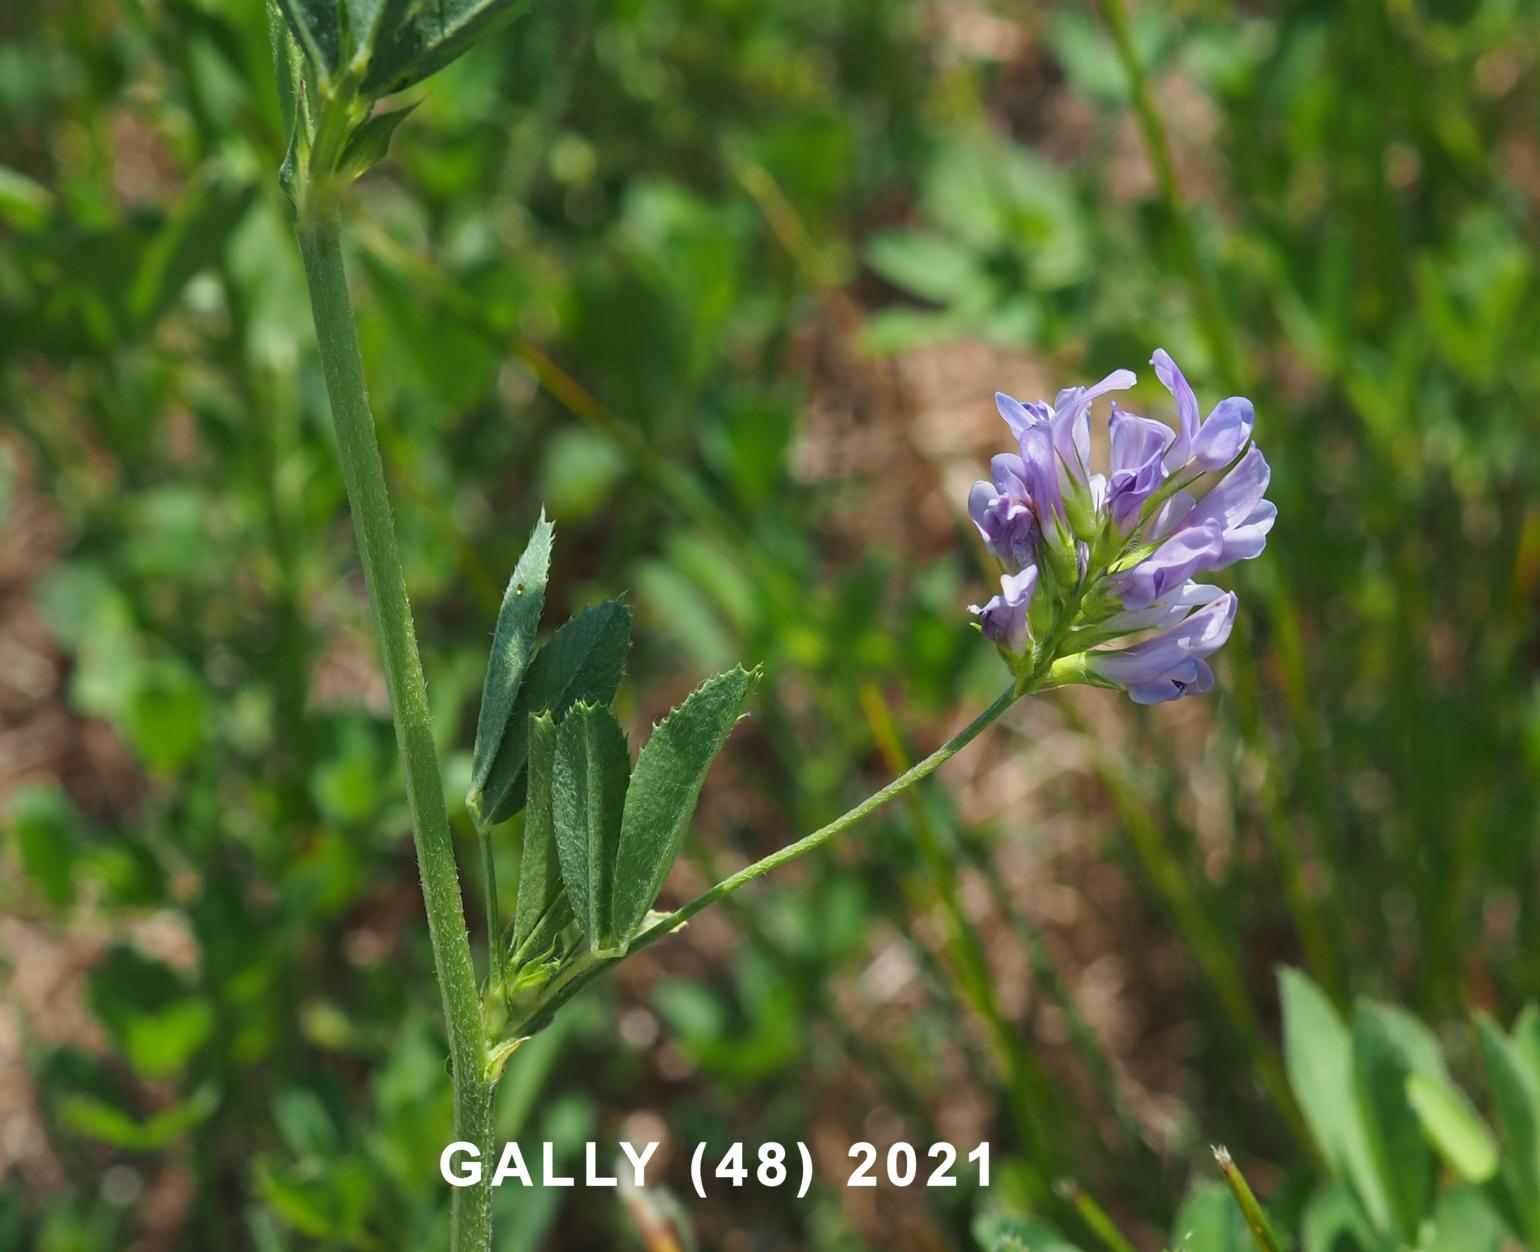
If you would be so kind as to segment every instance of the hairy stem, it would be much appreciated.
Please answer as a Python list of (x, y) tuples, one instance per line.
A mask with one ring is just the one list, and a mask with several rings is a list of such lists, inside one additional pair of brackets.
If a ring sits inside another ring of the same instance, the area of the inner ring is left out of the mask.
[[(485, 1160), (491, 1149), (491, 1082), (487, 1072), (485, 1036), (426, 689), (361, 358), (341, 250), (340, 223), (336, 210), (316, 208), (302, 213), (297, 228), (339, 453), (389, 694), (403, 770), (431, 942), (449, 1037), (457, 1139), (477, 1143)], [(451, 1246), (458, 1252), (483, 1252), (491, 1247), (491, 1193), (486, 1183), (454, 1190)]]

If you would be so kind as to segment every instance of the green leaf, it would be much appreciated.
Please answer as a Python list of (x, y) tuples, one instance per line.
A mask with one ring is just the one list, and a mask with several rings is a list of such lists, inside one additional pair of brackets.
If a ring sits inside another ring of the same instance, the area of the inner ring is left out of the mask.
[(487, 667), (473, 751), (472, 780), (467, 802), (473, 814), (479, 813), (481, 793), (507, 730), (514, 704), (535, 649), (535, 640), (549, 573), (554, 527), (542, 513), (509, 581), (499, 611)]
[(987, 1252), (1080, 1252), (1079, 1248), (1048, 1223), (1038, 1218), (997, 1212), (987, 1212), (976, 1217), (972, 1224), (971, 1232), (978, 1247)]
[(32, 229), (39, 227), (46, 221), (54, 206), (54, 195), (46, 187), (21, 172), (6, 166), (0, 166), (0, 219), (17, 228)]
[(341, 26), (336, 0), (277, 0), (289, 27), (320, 83), (328, 82), (338, 67), (342, 44)]
[(1252, 1252), (1255, 1246), (1242, 1215), (1228, 1187), (1222, 1183), (1209, 1180), (1197, 1185), (1179, 1209), (1172, 1227), (1170, 1246), (1184, 1252)]
[(1478, 1021), (1478, 1040), (1505, 1149), (1502, 1167), (1503, 1182), (1509, 1198), (1520, 1215), (1531, 1244), (1540, 1247), (1540, 1088), (1530, 1076), (1521, 1053), (1485, 1014)]
[(551, 805), (561, 874), (569, 901), (594, 954), (623, 951), (624, 943), (613, 924), (613, 901), (622, 818), (630, 773), (630, 758), (625, 736), (613, 712), (603, 705), (577, 704), (563, 720), (557, 733), (551, 780)]
[(1421, 1073), (1444, 1077), (1444, 1067), (1437, 1043), (1422, 1024), (1403, 1010), (1364, 1000), (1356, 1006), (1352, 1028), (1353, 1075), (1357, 1099), (1377, 1174), (1389, 1200), (1401, 1237), (1413, 1244), (1431, 1200), (1433, 1161), (1418, 1118), (1407, 1101), (1407, 1082), (1411, 1075)]
[[(1347, 1249), (1376, 1249), (1385, 1246), (1385, 1236), (1379, 1235), (1368, 1225), (1361, 1206), (1347, 1182), (1336, 1182), (1318, 1189), (1306, 1205), (1300, 1222), (1300, 1245), (1302, 1252), (1343, 1252)], [(1191, 1252), (1203, 1252), (1201, 1245), (1194, 1244)]]
[(878, 234), (867, 247), (867, 261), (879, 276), (908, 292), (939, 304), (947, 304), (974, 294), (979, 285), (987, 281), (972, 252), (949, 236), (931, 230), (909, 229)]
[(28, 785), (20, 788), (11, 804), (10, 827), (19, 852), (22, 867), (49, 905), (57, 911), (66, 908), (74, 899), (76, 866), (80, 841), (79, 817), (65, 792), (54, 786)]
[(1303, 973), (1286, 967), (1280, 971), (1280, 998), (1282, 1007), (1285, 1065), (1291, 1086), (1319, 1149), (1334, 1173), (1350, 1182), (1376, 1230), (1389, 1232), (1392, 1219), (1390, 1201), (1374, 1166), (1364, 1125), (1355, 1094), (1350, 1034), (1327, 996)]
[(679, 851), (709, 767), (738, 719), (743, 704), (758, 681), (760, 672), (737, 667), (702, 684), (656, 727), (639, 756), (632, 785), (626, 799), (616, 879), (615, 922), (619, 933), (629, 940), (658, 896)]
[(1435, 1205), (1432, 1236), (1423, 1246), (1426, 1252), (1499, 1252), (1505, 1246), (1504, 1223), (1481, 1190), (1471, 1186), (1453, 1186), (1442, 1192)]
[(510, 23), (526, 9), (529, 0), (384, 0), (385, 10), (362, 83), (364, 94), (375, 98), (395, 92), (425, 78), (455, 60), (481, 38)]
[(1527, 1003), (1512, 1026), (1511, 1039), (1520, 1060), (1536, 1088), (1540, 1090), (1540, 1009), (1533, 1003)]
[(414, 102), (402, 108), (371, 115), (351, 135), (338, 161), (338, 170), (347, 178), (357, 178), (383, 160), (388, 154), (391, 139), (396, 129), (415, 109), (420, 102)]
[(529, 717), (529, 783), (512, 944), (516, 963), (545, 951), (562, 928), (572, 919), (571, 908), (563, 887), (552, 808), (552, 782), (558, 730), (556, 722), (548, 713)]
[(136, 1117), (116, 1106), (90, 1095), (76, 1094), (63, 1097), (54, 1110), (59, 1122), (75, 1132), (124, 1151), (146, 1153), (159, 1151), (185, 1137), (187, 1133), (210, 1116), (218, 1106), (218, 1094), (211, 1085), (204, 1084), (187, 1099), (160, 1110), (148, 1118)]
[(1449, 1166), (1470, 1182), (1481, 1183), (1495, 1175), (1499, 1164), (1496, 1145), (1487, 1126), (1462, 1092), (1451, 1083), (1440, 1077), (1429, 1073), (1414, 1073), (1407, 1079), (1407, 1099), (1419, 1119), (1428, 1138)]
[(567, 621), (536, 654), (520, 688), (501, 743), (482, 789), (481, 809), (485, 823), (492, 826), (514, 814), (524, 804), (528, 715), (550, 711), (559, 721), (574, 703), (609, 704), (618, 688), (630, 639), (631, 610), (621, 601), (610, 600), (591, 606)]

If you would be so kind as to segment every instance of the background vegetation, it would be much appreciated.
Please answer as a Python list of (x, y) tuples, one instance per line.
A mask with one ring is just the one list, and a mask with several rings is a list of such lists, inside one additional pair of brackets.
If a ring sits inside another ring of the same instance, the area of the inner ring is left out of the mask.
[[(1003, 676), (964, 618), (988, 576), (962, 507), (967, 485), (1005, 440), (990, 393), (1043, 395), (1125, 364), (1142, 368), (1141, 412), (1167, 411), (1143, 361), (1166, 346), (1209, 402), (1237, 390), (1255, 399), (1281, 517), (1267, 557), (1235, 572), (1244, 608), (1214, 696), (1144, 713), (1105, 691), (1032, 701), (909, 803), (633, 960), (518, 1056), (500, 1093), (501, 1130), (533, 1141), (663, 1137), (668, 1193), (501, 1192), (500, 1248), (671, 1247), (670, 1225), (717, 1249), (1033, 1247), (1011, 1161), (1032, 1152), (1067, 1182), (1055, 1220), (1080, 1246), (1138, 1246), (1243, 1247), (1206, 1145), (1228, 1142), (1284, 1234), (1320, 1248), (1400, 1247), (1438, 1205), (1433, 1247), (1536, 1246), (1540, 1024), (1492, 1039), (1540, 989), (1537, 405), (1540, 30), (1521, 0), (1103, 6), (902, 0), (568, 0), (532, 14), (423, 87), (386, 165), (359, 184), (350, 264), (451, 797), (464, 794), (480, 671), (501, 585), (543, 501), (562, 535), (549, 617), (625, 588), (639, 617), (622, 715), (642, 729), (705, 674), (743, 657), (768, 669), (751, 718), (714, 772), (671, 900), (820, 823), (967, 720)], [(282, 145), (262, 6), (201, 0), (59, 0), (0, 12), (0, 502), (0, 911), (0, 1248), (436, 1247), (446, 1202), (433, 1165), (449, 1124), (449, 1088), (403, 799), (278, 167)], [(852, 1141), (995, 1143), (991, 1189), (847, 1191)], [(807, 1140), (821, 1175), (807, 1201), (754, 1187), (696, 1202), (685, 1179), (690, 1145)], [(1403, 1078), (1446, 1066), (1496, 1129), (1438, 1087), (1408, 1123)], [(1353, 1038), (1356, 1096), (1321, 1099), (1356, 996)], [(1320, 995), (1298, 984), (1284, 1064), (1277, 966), (1307, 969)], [(1363, 1114), (1368, 1158), (1334, 1138), (1343, 1106)], [(1427, 1193), (1373, 1196), (1396, 1173), (1437, 1179)], [(499, 841), (511, 882), (517, 821)]]

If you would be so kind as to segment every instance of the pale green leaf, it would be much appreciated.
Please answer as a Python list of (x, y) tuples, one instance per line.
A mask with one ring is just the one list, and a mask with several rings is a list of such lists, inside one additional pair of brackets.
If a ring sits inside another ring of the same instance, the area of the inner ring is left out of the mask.
[(54, 1110), (60, 1124), (75, 1132), (120, 1150), (139, 1153), (157, 1152), (182, 1139), (196, 1126), (207, 1119), (218, 1106), (218, 1094), (212, 1086), (204, 1085), (196, 1090), (189, 1098), (164, 1108), (147, 1117), (136, 1117), (116, 1106), (87, 1094), (72, 1094), (61, 1099)]
[(1478, 1113), (1459, 1089), (1441, 1077), (1428, 1073), (1414, 1073), (1407, 1079), (1407, 1099), (1420, 1121), (1429, 1140), (1450, 1167), (1470, 1182), (1481, 1183), (1492, 1177), (1498, 1169), (1497, 1149), (1490, 1132)]
[(1280, 997), (1283, 1018), (1284, 1060), (1290, 1084), (1318, 1147), (1333, 1172), (1349, 1182), (1376, 1229), (1388, 1233), (1392, 1224), (1391, 1203), (1374, 1165), (1354, 1089), (1350, 1034), (1327, 996), (1304, 973), (1285, 967), (1280, 973)]
[(1172, 1227), (1170, 1246), (1175, 1252), (1254, 1252), (1255, 1247), (1243, 1217), (1226, 1184), (1210, 1180), (1199, 1183), (1181, 1206)]

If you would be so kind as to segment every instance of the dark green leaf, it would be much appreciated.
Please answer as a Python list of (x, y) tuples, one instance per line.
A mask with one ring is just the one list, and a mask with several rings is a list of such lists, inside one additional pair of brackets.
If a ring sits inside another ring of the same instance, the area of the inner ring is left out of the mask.
[(363, 82), (364, 93), (375, 98), (400, 90), (436, 72), (468, 50), (479, 39), (514, 20), (527, 6), (529, 0), (385, 0), (386, 9)]
[(552, 780), (558, 732), (556, 722), (549, 714), (529, 717), (529, 781), (517, 898), (514, 919), (513, 948), (516, 961), (541, 954), (553, 942), (557, 933), (571, 920), (571, 908), (563, 889), (552, 809)]
[(402, 108), (372, 115), (355, 130), (344, 149), (337, 167), (346, 178), (357, 178), (383, 160), (388, 154), (390, 142), (395, 130), (417, 106), (417, 101)]
[(744, 703), (760, 675), (740, 667), (702, 683), (684, 702), (657, 725), (639, 757), (632, 786), (626, 798), (616, 879), (615, 924), (620, 933), (629, 940), (657, 897), (677, 857), (709, 766), (737, 721)]
[(603, 705), (578, 704), (565, 716), (557, 733), (551, 781), (551, 803), (559, 861), (567, 897), (594, 953), (621, 951), (624, 945), (613, 924), (613, 900), (621, 827), (631, 763), (625, 736), (613, 712)]
[(1407, 1101), (1406, 1089), (1409, 1076), (1421, 1072), (1443, 1077), (1444, 1069), (1438, 1045), (1424, 1026), (1409, 1014), (1390, 1006), (1364, 1001), (1357, 1004), (1352, 1025), (1353, 1075), (1360, 1109), (1377, 1175), (1390, 1201), (1401, 1237), (1413, 1243), (1431, 1198), (1433, 1160), (1418, 1118)]
[(290, 29), (312, 68), (319, 83), (329, 80), (337, 69), (342, 46), (341, 28), (336, 0), (277, 0)]
[(504, 738), (516, 699), (535, 648), (535, 640), (549, 572), (554, 528), (542, 513), (508, 583), (499, 611), (487, 667), (473, 751), (472, 780), (467, 802), (473, 814), (480, 812), (480, 795)]
[(631, 611), (624, 603), (612, 600), (591, 606), (567, 621), (536, 654), (521, 685), (502, 741), (482, 789), (481, 811), (488, 826), (505, 820), (524, 805), (528, 715), (549, 711), (559, 720), (577, 702), (608, 704), (613, 698), (623, 672), (630, 637)]

